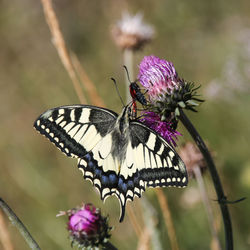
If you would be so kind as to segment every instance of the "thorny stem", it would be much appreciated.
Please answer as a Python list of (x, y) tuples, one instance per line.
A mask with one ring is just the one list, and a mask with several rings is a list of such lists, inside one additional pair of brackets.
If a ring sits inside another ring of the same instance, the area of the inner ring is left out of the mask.
[(27, 229), (21, 221), (12, 210), (5, 202), (5, 201), (0, 198), (0, 206), (8, 217), (9, 218), (13, 225), (15, 225), (24, 238), (31, 249), (41, 250), (39, 246), (33, 238)]
[(183, 111), (184, 110), (180, 109), (180, 119), (183, 124), (186, 128), (194, 140), (203, 155), (205, 159), (213, 181), (221, 211), (224, 223), (225, 235), (225, 239), (226, 249), (229, 250), (233, 250), (233, 237), (231, 221), (230, 214), (227, 205), (227, 199), (225, 195), (224, 194), (223, 188), (219, 176), (212, 158), (204, 142), (197, 131)]

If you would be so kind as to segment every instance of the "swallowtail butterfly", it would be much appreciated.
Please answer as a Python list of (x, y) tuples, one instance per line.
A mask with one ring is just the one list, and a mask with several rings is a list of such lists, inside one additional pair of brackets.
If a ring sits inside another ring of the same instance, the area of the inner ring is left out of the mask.
[(44, 113), (35, 121), (34, 126), (40, 133), (44, 135), (64, 153), (70, 157), (78, 158), (78, 168), (82, 171), (84, 178), (90, 180), (99, 191), (102, 201), (111, 195), (115, 195), (119, 200), (121, 208), (120, 223), (123, 219), (125, 214), (125, 207), (128, 200), (133, 200), (135, 196), (140, 197), (143, 191), (148, 187), (161, 187), (170, 186), (183, 187), (187, 185), (188, 179), (185, 165), (173, 148), (158, 134), (154, 131), (135, 119), (131, 119), (131, 110), (130, 105), (125, 106), (121, 114), (119, 115), (108, 109), (87, 105), (74, 105), (70, 106), (64, 106), (48, 110)]

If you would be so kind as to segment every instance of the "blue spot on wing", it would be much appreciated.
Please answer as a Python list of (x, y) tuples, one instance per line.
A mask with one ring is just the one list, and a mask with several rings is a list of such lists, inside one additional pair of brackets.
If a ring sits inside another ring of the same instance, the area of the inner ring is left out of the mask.
[(118, 189), (121, 193), (125, 193), (126, 195), (127, 189), (127, 182), (126, 184), (122, 177), (119, 177), (118, 185)]
[(108, 185), (109, 183), (109, 176), (103, 175), (101, 177), (101, 181), (102, 185)]
[(112, 174), (112, 172), (109, 176), (109, 180), (112, 185), (113, 185), (117, 184), (118, 180), (118, 176), (116, 174)]

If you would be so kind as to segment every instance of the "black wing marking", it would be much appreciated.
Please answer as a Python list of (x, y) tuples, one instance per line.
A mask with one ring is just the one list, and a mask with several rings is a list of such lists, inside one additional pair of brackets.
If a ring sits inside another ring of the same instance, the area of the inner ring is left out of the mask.
[(68, 156), (81, 158), (89, 152), (113, 127), (117, 118), (117, 114), (110, 110), (88, 105), (73, 105), (71, 106), (64, 106), (48, 110), (44, 113), (35, 121), (34, 126), (40, 133), (44, 135), (64, 153)]

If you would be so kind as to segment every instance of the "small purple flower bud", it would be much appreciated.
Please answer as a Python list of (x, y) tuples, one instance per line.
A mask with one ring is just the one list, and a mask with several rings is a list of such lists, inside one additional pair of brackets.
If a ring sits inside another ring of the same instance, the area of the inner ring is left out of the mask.
[(98, 227), (98, 214), (96, 214), (96, 208), (94, 207), (92, 207), (92, 211), (89, 205), (87, 205), (82, 209), (78, 210), (77, 212), (73, 214), (69, 217), (69, 221), (68, 226), (69, 224), (69, 231), (70, 229), (73, 233), (76, 232), (83, 231), (87, 233), (88, 234), (92, 234), (96, 232)]
[(172, 123), (167, 121), (161, 121), (161, 116), (156, 113), (149, 111), (148, 112), (144, 112), (142, 118), (139, 120), (143, 123), (150, 128), (155, 131), (159, 134), (170, 144), (174, 146), (176, 146), (176, 144), (175, 140), (177, 140), (177, 136), (178, 136), (182, 135), (177, 131), (174, 130), (171, 125), (172, 125)]
[(148, 90), (148, 94), (151, 102), (157, 101), (162, 99), (166, 94), (171, 95), (176, 88), (177, 90), (179, 86), (178, 75), (172, 63), (159, 58), (152, 55), (150, 56), (145, 56), (141, 62), (139, 66), (139, 73), (138, 78), (141, 84)]
[(95, 208), (92, 204), (87, 204), (82, 206), (79, 208), (74, 208), (66, 212), (62, 212), (58, 215), (68, 215), (69, 220), (68, 223), (68, 230), (69, 230), (73, 245), (77, 245), (82, 248), (85, 247), (93, 248), (105, 244), (110, 236), (110, 231), (112, 228), (108, 226), (107, 217), (102, 217), (100, 210)]

